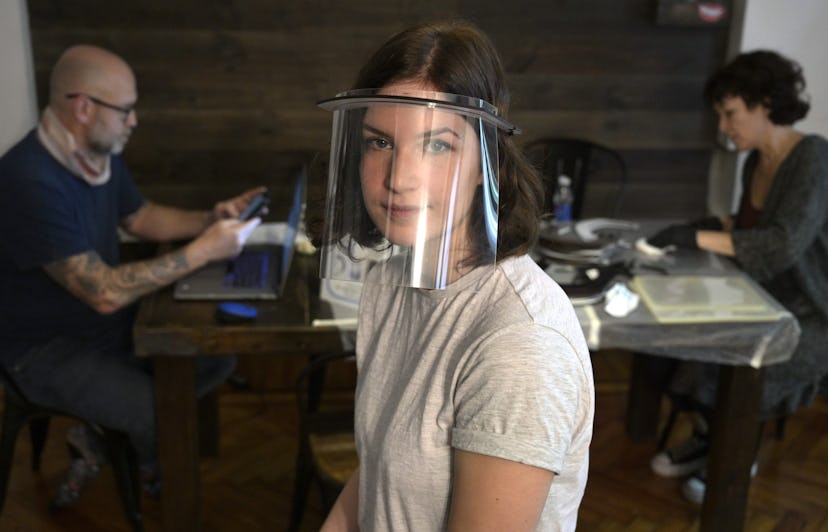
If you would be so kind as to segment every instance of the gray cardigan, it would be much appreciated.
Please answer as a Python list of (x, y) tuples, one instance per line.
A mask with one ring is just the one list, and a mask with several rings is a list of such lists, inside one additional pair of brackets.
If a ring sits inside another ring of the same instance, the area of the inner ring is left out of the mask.
[[(807, 308), (818, 310), (824, 319), (828, 319), (828, 141), (819, 135), (808, 135), (802, 139), (780, 165), (769, 192), (757, 225), (749, 229), (733, 231), (732, 236), (736, 259), (745, 272), (763, 285), (795, 314), (799, 314), (796, 302), (800, 301)], [(743, 175), (752, 175), (758, 160), (758, 153), (752, 152), (745, 163)]]
[[(734, 230), (732, 234), (737, 261), (744, 270), (762, 285), (797, 317), (801, 330), (798, 346), (789, 361), (766, 367), (761, 408), (764, 419), (794, 412), (797, 408), (811, 404), (819, 387), (820, 379), (828, 373), (828, 141), (820, 136), (808, 135), (801, 140), (779, 167), (756, 226), (749, 229)], [(671, 381), (670, 390), (675, 395), (687, 397), (711, 410), (715, 404), (717, 367), (713, 364), (684, 363), (679, 366)], [(751, 176), (759, 158), (755, 151), (748, 158), (743, 169), (743, 176)]]

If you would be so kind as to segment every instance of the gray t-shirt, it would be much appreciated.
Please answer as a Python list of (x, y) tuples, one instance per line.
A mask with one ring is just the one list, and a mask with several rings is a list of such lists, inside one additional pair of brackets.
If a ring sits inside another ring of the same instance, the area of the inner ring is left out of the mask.
[(594, 408), (594, 388), (589, 354), (578, 320), (566, 295), (528, 256), (503, 260), (495, 269), (479, 268), (442, 291), (373, 285), (370, 272), (362, 291), (357, 336), (358, 380), (356, 402), (356, 435), (360, 461), (359, 523), (361, 531), (388, 530), (437, 531), (446, 528), (452, 479), (452, 448), (456, 448), (524, 463), (556, 472), (537, 530), (574, 530), (580, 502), (586, 485)]

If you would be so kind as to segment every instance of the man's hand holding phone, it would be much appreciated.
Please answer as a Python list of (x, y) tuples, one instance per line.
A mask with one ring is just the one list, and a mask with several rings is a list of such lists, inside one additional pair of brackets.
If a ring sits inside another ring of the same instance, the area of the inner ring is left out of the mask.
[[(219, 220), (231, 218), (243, 221), (257, 215), (262, 215), (267, 213), (267, 205), (270, 200), (267, 188), (263, 186), (259, 186), (248, 190), (239, 195), (229, 199), (216, 203), (212, 211), (212, 216), (210, 223)], [(241, 215), (246, 213), (247, 218), (241, 218)], [(254, 211), (248, 211), (252, 207)]]
[(242, 221), (246, 221), (256, 216), (259, 216), (270, 203), (270, 197), (268, 191), (266, 190), (253, 197), (243, 211), (239, 214), (238, 219)]

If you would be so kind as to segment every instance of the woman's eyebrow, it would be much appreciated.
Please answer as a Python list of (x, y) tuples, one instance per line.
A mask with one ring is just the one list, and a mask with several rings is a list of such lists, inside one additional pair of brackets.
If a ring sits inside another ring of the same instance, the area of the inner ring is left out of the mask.
[(392, 136), (388, 133), (380, 129), (365, 123), (363, 123), (363, 130), (381, 136), (385, 137), (389, 137)]
[[(444, 133), (448, 133), (458, 138), (461, 138), (457, 132), (451, 128), (446, 126), (447, 127), (442, 127), (432, 130), (423, 132), (418, 135), (419, 138), (428, 138), (438, 136)], [(369, 124), (365, 123), (363, 125), (363, 129), (371, 133), (385, 137), (392, 138), (391, 134)]]
[(449, 127), (442, 127), (431, 131), (427, 131), (419, 135), (421, 137), (426, 138), (438, 136), (444, 133), (449, 133), (458, 138), (460, 138), (460, 136), (456, 131)]

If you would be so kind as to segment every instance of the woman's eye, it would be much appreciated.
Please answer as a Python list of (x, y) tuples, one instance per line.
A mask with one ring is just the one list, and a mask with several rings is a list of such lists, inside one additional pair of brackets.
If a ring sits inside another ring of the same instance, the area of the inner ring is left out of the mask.
[(431, 139), (426, 142), (425, 146), (425, 150), (429, 152), (436, 153), (441, 153), (446, 151), (450, 151), (452, 147), (448, 142), (438, 139)]
[(369, 137), (364, 140), (365, 144), (369, 147), (375, 149), (382, 150), (391, 148), (391, 143), (387, 139), (376, 137)]

